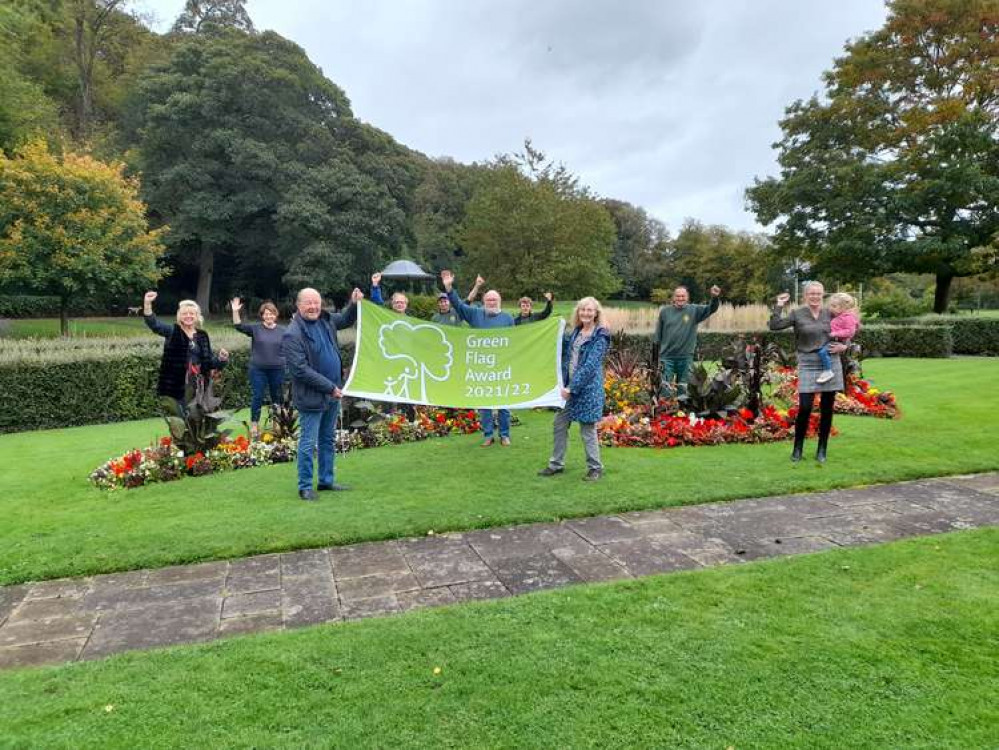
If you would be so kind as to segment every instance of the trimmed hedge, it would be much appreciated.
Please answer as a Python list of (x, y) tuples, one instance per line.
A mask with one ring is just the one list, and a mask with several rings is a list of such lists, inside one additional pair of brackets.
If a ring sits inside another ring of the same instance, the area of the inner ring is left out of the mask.
[(860, 344), (866, 356), (899, 356), (923, 358), (945, 358), (952, 355), (954, 342), (951, 328), (946, 326), (872, 326), (863, 327), (854, 340)]
[[(60, 313), (60, 298), (53, 296), (19, 295), (0, 295), (0, 318), (41, 318), (58, 317)], [(75, 300), (70, 305), (69, 313), (74, 316), (87, 315), (102, 315), (108, 312), (109, 305)]]
[[(115, 422), (155, 417), (160, 414), (155, 393), (160, 357), (158, 353), (154, 355), (129, 355), (71, 362), (49, 363), (23, 363), (0, 366), (0, 433)], [(246, 408), (251, 396), (247, 369), (249, 350), (233, 351), (218, 388), (223, 397), (223, 407), (227, 409)], [(352, 362), (353, 348), (350, 344), (340, 347), (344, 363)]]
[(999, 319), (985, 318), (963, 317), (955, 320), (952, 327), (953, 343), (954, 354), (972, 355), (999, 356)]
[[(879, 326), (869, 325), (862, 329), (855, 340), (863, 347), (865, 356), (884, 357), (899, 356), (925, 358), (944, 358), (950, 356), (955, 349), (955, 340), (949, 326)], [(706, 360), (720, 360), (735, 338), (742, 336), (747, 339), (759, 337), (763, 343), (775, 342), (787, 351), (793, 349), (793, 335), (789, 330), (779, 331), (762, 331), (742, 333), (724, 332), (703, 332), (699, 334), (696, 358)], [(628, 335), (624, 337), (625, 345), (646, 358), (651, 348), (651, 334), (641, 335)]]

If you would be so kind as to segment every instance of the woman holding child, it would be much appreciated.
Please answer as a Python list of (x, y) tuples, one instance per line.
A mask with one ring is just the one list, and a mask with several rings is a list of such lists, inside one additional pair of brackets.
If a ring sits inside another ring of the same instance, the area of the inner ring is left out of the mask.
[[(816, 393), (820, 394), (820, 417), (816, 458), (819, 463), (826, 462), (828, 438), (831, 431), (836, 393), (844, 389), (844, 378), (841, 360), (838, 355), (846, 349), (846, 343), (831, 339), (831, 326), (836, 313), (823, 307), (824, 287), (820, 282), (809, 282), (804, 289), (805, 305), (784, 315), (790, 296), (786, 293), (779, 294), (769, 325), (770, 330), (793, 328), (798, 362), (798, 387), (799, 399), (791, 461), (797, 463), (802, 457), (804, 440), (807, 434)], [(826, 366), (823, 362), (820, 349), (832, 356)]]

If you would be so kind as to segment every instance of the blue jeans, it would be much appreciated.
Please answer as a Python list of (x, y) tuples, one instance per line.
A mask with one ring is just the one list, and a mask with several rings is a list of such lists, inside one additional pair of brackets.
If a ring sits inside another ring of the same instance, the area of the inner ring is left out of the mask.
[(265, 394), (269, 389), (271, 404), (282, 404), (282, 387), (284, 379), (284, 370), (277, 368), (269, 368), (265, 369), (249, 366), (249, 377), (252, 389), (251, 412), (251, 423), (258, 423)]
[(332, 398), (328, 407), (321, 411), (299, 411), (299, 420), (300, 432), (297, 461), (299, 490), (312, 489), (313, 475), (313, 451), (318, 449), (319, 485), (332, 485), (334, 481), (335, 434), (341, 401)]
[(829, 344), (828, 342), (816, 351), (820, 359), (822, 368), (824, 370), (832, 370), (832, 362), (830, 354), (828, 350)]
[[(492, 438), (494, 431), (493, 409), (481, 409), (479, 414), (483, 432), (485, 438)], [(509, 438), (510, 432), (510, 411), (505, 409), (499, 409), (499, 434), (501, 438)]]

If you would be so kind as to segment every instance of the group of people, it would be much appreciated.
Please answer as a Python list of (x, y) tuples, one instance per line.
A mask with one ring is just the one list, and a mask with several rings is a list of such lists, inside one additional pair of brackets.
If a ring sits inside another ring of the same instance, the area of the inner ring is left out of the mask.
[[(243, 306), (239, 297), (231, 301), (233, 327), (252, 338), (249, 372), (252, 390), (251, 429), (256, 433), (265, 396), (279, 403), (286, 375), (290, 379), (294, 404), (299, 413), (298, 492), (302, 500), (315, 501), (318, 491), (342, 491), (349, 488), (335, 481), (335, 440), (343, 383), (343, 365), (336, 332), (354, 325), (363, 291), (355, 287), (341, 313), (328, 312), (317, 289), (303, 288), (296, 296), (296, 312), (288, 325), (281, 325), (278, 307), (267, 301), (258, 309), (259, 323), (244, 323), (241, 318)], [(842, 366), (838, 356), (859, 326), (852, 297), (833, 294), (828, 308), (823, 306), (824, 288), (814, 281), (804, 288), (805, 305), (784, 316), (790, 295), (780, 295), (769, 325), (772, 330), (793, 328), (798, 356), (799, 400), (791, 461), (800, 462), (816, 393), (821, 394), (817, 461), (825, 462), (835, 394), (844, 388)], [(592, 296), (577, 301), (563, 342), (561, 368), (565, 405), (554, 417), (552, 455), (539, 475), (548, 477), (563, 473), (570, 423), (579, 422), (587, 468), (584, 481), (597, 481), (604, 475), (596, 426), (604, 411), (604, 361), (610, 346), (610, 333), (603, 323), (602, 305)], [(174, 326), (158, 321), (152, 309), (157, 293), (150, 290), (142, 300), (146, 326), (165, 339), (156, 391), (166, 414), (181, 416), (186, 412), (185, 391), (190, 378), (206, 379), (227, 365), (230, 356), (223, 348), (214, 353), (197, 303), (186, 299), (179, 303)], [(670, 305), (661, 308), (654, 336), (662, 377), (662, 396), (671, 397), (684, 393), (696, 346), (698, 325), (717, 310), (722, 290), (711, 286), (709, 304), (691, 304), (686, 287), (675, 288)], [(501, 294), (493, 288), (482, 294), (482, 305), (474, 304), (485, 281), (480, 275), (464, 301), (454, 292), (454, 274), (445, 269), (434, 322), (446, 325), (468, 325), (473, 328), (501, 328), (543, 320), (552, 313), (553, 296), (547, 291), (544, 311), (534, 314), (531, 298), (521, 298), (517, 317), (503, 311)], [(510, 445), (510, 412), (500, 408), (497, 426), (491, 408), (480, 410), (484, 446), (501, 445)], [(391, 309), (400, 314), (408, 314), (408, 297), (399, 291), (390, 298)], [(383, 304), (380, 273), (372, 275), (371, 301)], [(318, 459), (318, 481), (314, 482), (315, 454)]]

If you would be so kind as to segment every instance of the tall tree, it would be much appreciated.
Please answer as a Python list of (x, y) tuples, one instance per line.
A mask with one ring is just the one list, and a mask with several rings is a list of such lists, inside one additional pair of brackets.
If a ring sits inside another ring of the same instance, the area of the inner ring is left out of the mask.
[(236, 29), (247, 32), (254, 32), (254, 27), (252, 21), (245, 7), (245, 0), (187, 0), (183, 11), (176, 21), (172, 30), (176, 33), (200, 33), (212, 27)]
[(62, 335), (68, 334), (68, 307), (75, 297), (102, 297), (110, 294), (131, 292), (155, 282), (161, 275), (156, 263), (162, 251), (159, 231), (148, 232), (144, 205), (139, 201), (136, 181), (123, 177), (123, 164), (105, 164), (89, 157), (67, 153), (61, 159), (49, 152), (43, 141), (29, 143), (7, 158), (0, 152), (0, 284), (16, 285), (39, 293), (60, 297)]
[(128, 0), (68, 0), (67, 7), (72, 23), (73, 55), (79, 86), (74, 133), (78, 139), (85, 140), (90, 133), (94, 104), (94, 80), (95, 68), (98, 58), (114, 31), (118, 16)]
[(622, 298), (648, 299), (652, 289), (666, 271), (665, 263), (668, 258), (664, 248), (669, 239), (669, 233), (664, 223), (648, 215), (646, 211), (627, 202), (613, 199), (604, 199), (600, 202), (609, 212), (615, 224), (616, 238), (612, 255), (612, 267), (622, 281)]
[(528, 153), (528, 159), (507, 156), (499, 159), (482, 179), (468, 206), (458, 238), (467, 256), (464, 267), (471, 273), (482, 273), (490, 283), (507, 296), (551, 290), (561, 297), (604, 296), (619, 288), (620, 281), (611, 268), (610, 260), (615, 234), (614, 225), (607, 211), (562, 167), (538, 167), (538, 161)]
[(763, 225), (776, 224), (774, 243), (789, 256), (804, 255), (816, 261), (815, 270), (846, 281), (892, 270), (931, 273), (936, 277), (934, 310), (946, 310), (952, 278), (977, 273), (982, 248), (995, 248), (999, 217), (999, 0), (890, 0), (885, 27), (846, 45), (846, 53), (825, 76), (826, 97), (792, 103), (781, 123), (784, 136), (778, 144), (780, 177), (758, 180), (746, 195)]
[(464, 253), (459, 243), (459, 230), (465, 216), (467, 207), (481, 175), (486, 171), (482, 166), (461, 164), (448, 157), (427, 162), (423, 179), (415, 191), (412, 218), (416, 240), (416, 255), (426, 269), (436, 273), (446, 268), (460, 274)]
[(672, 243), (672, 250), (664, 279), (667, 287), (681, 284), (688, 287), (692, 297), (706, 297), (711, 286), (716, 284), (722, 288), (726, 299), (736, 303), (762, 302), (768, 294), (767, 274), (770, 264), (768, 255), (769, 243), (765, 237), (743, 232), (736, 232), (719, 225), (707, 226), (688, 218)]
[(0, 149), (9, 150), (40, 136), (59, 138), (58, 104), (48, 93), (42, 81), (38, 80), (36, 66), (39, 49), (51, 49), (53, 40), (50, 29), (42, 16), (41, 9), (31, 2), (11, 2), (0, 5)]
[(387, 189), (363, 171), (345, 133), (355, 127), (348, 99), (341, 89), (325, 78), (299, 47), (272, 32), (251, 35), (222, 28), (211, 35), (192, 35), (178, 44), (169, 62), (150, 71), (140, 84), (133, 103), (133, 131), (139, 143), (144, 195), (155, 215), (172, 226), (167, 241), (174, 258), (198, 266), (198, 302), (208, 309), (216, 260), (231, 266), (237, 256), (245, 267), (259, 257), (267, 270), (279, 265), (286, 270), (295, 264), (295, 255), (320, 242), (331, 252), (347, 255), (336, 267), (354, 269), (399, 243), (404, 218)]

